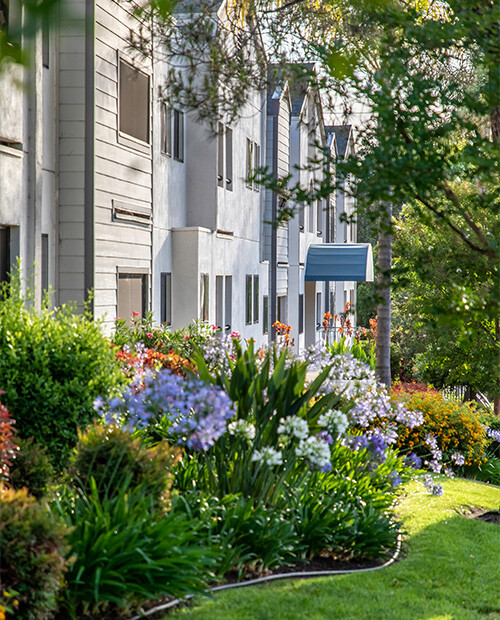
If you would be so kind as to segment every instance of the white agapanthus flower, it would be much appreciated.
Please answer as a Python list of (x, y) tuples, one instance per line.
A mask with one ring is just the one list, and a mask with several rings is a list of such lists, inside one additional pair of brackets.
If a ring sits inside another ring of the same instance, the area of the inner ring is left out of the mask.
[(271, 447), (265, 447), (260, 450), (255, 450), (252, 456), (252, 461), (256, 461), (269, 466), (281, 465), (283, 461), (282, 453), (279, 451)]
[(330, 448), (326, 442), (314, 436), (311, 436), (306, 439), (301, 439), (296, 449), (296, 455), (308, 460), (311, 466), (316, 469), (322, 469), (326, 467), (330, 464)]
[(278, 433), (281, 435), (292, 436), (297, 438), (302, 439), (306, 438), (309, 434), (309, 430), (308, 426), (307, 421), (302, 418), (298, 416), (291, 416), (286, 418), (282, 418), (280, 425), (278, 427)]
[(241, 437), (248, 440), (251, 440), (255, 438), (255, 426), (247, 421), (239, 419), (228, 424), (228, 432), (232, 435)]
[(341, 410), (328, 410), (318, 418), (318, 425), (325, 428), (333, 435), (343, 435), (349, 426), (349, 422), (347, 417)]

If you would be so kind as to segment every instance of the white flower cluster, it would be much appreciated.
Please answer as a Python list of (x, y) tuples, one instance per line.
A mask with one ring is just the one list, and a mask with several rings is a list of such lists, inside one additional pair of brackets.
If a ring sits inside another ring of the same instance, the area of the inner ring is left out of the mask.
[(339, 436), (343, 435), (349, 426), (349, 422), (347, 417), (341, 410), (328, 410), (318, 418), (318, 425), (327, 429), (330, 434)]
[(291, 416), (286, 418), (282, 418), (281, 422), (278, 428), (278, 433), (282, 435), (291, 436), (295, 437), (299, 439), (305, 439), (309, 434), (309, 430), (308, 425), (306, 420), (298, 416)]
[(311, 436), (306, 439), (301, 439), (296, 449), (296, 454), (298, 457), (302, 457), (308, 460), (311, 466), (316, 469), (322, 469), (330, 465), (330, 448), (326, 442), (314, 436)]
[(262, 462), (261, 463), (270, 467), (277, 465), (281, 465), (283, 461), (282, 453), (279, 451), (271, 447), (264, 447), (260, 450), (255, 450), (252, 456), (252, 461)]
[(243, 438), (247, 440), (253, 440), (255, 437), (255, 426), (245, 420), (239, 419), (228, 424), (228, 430), (229, 434)]

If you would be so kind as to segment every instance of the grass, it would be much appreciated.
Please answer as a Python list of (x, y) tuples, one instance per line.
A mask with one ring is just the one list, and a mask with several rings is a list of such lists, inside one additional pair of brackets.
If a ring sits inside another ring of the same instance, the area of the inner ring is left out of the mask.
[(444, 495), (440, 497), (431, 496), (417, 483), (409, 484), (398, 510), (406, 529), (404, 559), (386, 569), (364, 574), (359, 573), (311, 580), (291, 581), (234, 590), (218, 594), (215, 600), (198, 600), (194, 607), (177, 611), (167, 616), (168, 620), (307, 620), (357, 619), (438, 620), (500, 619), (500, 526), (466, 518), (460, 515), (470, 506), (497, 510), (500, 506), (500, 488), (462, 479), (442, 480)]

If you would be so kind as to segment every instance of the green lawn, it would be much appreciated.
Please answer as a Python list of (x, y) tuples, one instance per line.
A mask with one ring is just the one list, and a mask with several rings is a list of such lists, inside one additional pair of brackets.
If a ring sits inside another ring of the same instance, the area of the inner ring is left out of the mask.
[(444, 495), (440, 497), (431, 496), (417, 483), (408, 484), (406, 495), (400, 504), (399, 511), (407, 531), (404, 548), (405, 556), (400, 562), (379, 571), (300, 581), (291, 580), (262, 586), (238, 589), (217, 594), (215, 601), (203, 599), (190, 609), (183, 609), (168, 615), (168, 620), (287, 620), (360, 619), (374, 620), (391, 618), (402, 620), (500, 619), (500, 526), (465, 518), (459, 514), (461, 507), (468, 506), (496, 509), (500, 508), (500, 488), (461, 479), (451, 480), (442, 480)]

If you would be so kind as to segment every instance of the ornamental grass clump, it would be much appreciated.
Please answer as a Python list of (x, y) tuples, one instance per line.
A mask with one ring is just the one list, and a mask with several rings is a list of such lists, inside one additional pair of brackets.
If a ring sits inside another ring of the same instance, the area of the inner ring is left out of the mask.
[(154, 498), (149, 495), (147, 485), (132, 486), (130, 476), (120, 481), (112, 494), (101, 497), (92, 478), (89, 492), (77, 485), (61, 488), (52, 506), (53, 512), (65, 522), (69, 529), (67, 540), (71, 547), (72, 559), (65, 578), (66, 588), (62, 596), (61, 609), (66, 617), (75, 619), (91, 613), (96, 617), (121, 617), (145, 602), (167, 596), (173, 597), (204, 593), (207, 588), (207, 579), (211, 577), (211, 567), (214, 561), (210, 550), (200, 546), (196, 523), (187, 519), (185, 515), (161, 512), (156, 509)]

